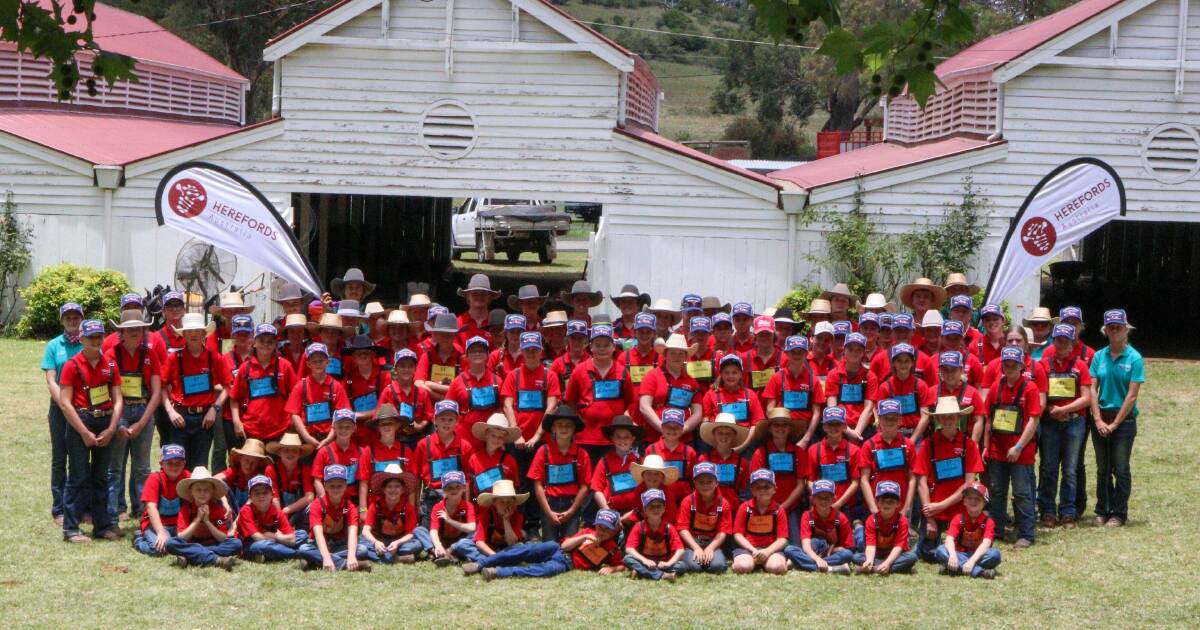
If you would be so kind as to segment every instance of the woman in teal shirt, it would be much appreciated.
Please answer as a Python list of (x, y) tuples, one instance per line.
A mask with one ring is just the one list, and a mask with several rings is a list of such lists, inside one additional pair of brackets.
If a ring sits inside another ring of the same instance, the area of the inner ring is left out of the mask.
[(60, 321), (64, 328), (64, 332), (47, 343), (40, 367), (44, 372), (46, 383), (51, 399), (49, 406), (48, 421), (51, 440), (51, 472), (52, 516), (56, 524), (61, 526), (63, 517), (67, 454), (65, 438), (68, 427), (66, 418), (56, 401), (59, 397), (59, 379), (63, 367), (71, 358), (82, 350), (80, 327), (84, 317), (83, 308), (78, 304), (69, 302), (62, 305), (59, 310)]
[(1129, 327), (1125, 310), (1120, 309), (1105, 311), (1103, 331), (1110, 345), (1096, 353), (1090, 365), (1093, 382), (1092, 416), (1094, 420), (1092, 435), (1097, 464), (1097, 481), (1096, 524), (1118, 528), (1126, 523), (1128, 516), (1128, 502), (1131, 491), (1130, 457), (1137, 430), (1138, 411), (1136, 403), (1145, 375), (1143, 358), (1128, 342)]

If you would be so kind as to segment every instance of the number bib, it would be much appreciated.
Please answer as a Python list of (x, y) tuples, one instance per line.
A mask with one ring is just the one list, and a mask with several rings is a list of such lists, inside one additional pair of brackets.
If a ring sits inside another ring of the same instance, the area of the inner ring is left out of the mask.
[(176, 517), (180, 511), (181, 505), (181, 499), (178, 497), (171, 499), (160, 497), (157, 504), (160, 517)]
[(495, 386), (489, 386), (485, 387), (470, 388), (470, 404), (473, 409), (481, 409), (493, 407), (497, 404), (497, 391)]
[(517, 409), (521, 411), (538, 411), (545, 408), (545, 403), (542, 390), (518, 390), (517, 394)]
[(431, 379), (433, 382), (445, 384), (452, 380), (457, 375), (457, 368), (453, 365), (443, 365), (435, 364), (431, 366)]
[(595, 380), (593, 383), (593, 398), (597, 401), (604, 401), (619, 400), (621, 392), (621, 381), (608, 379), (610, 380)]
[(879, 471), (888, 471), (901, 469), (905, 467), (906, 463), (906, 456), (904, 447), (894, 447), (896, 448), (878, 449), (874, 451), (876, 461), (876, 465)]
[(486, 470), (475, 476), (475, 482), (477, 487), (480, 492), (485, 492), (490, 491), (495, 482), (502, 478), (502, 473), (500, 467), (496, 466)]
[(847, 482), (848, 476), (847, 470), (848, 466), (845, 462), (830, 464), (820, 464), (820, 472), (821, 478), (827, 480), (837, 483)]
[(792, 411), (804, 411), (809, 409), (810, 391), (787, 390), (783, 390), (783, 406)]
[(716, 531), (718, 520), (717, 515), (699, 513), (695, 511), (692, 518), (692, 525), (693, 529), (711, 533)]
[(764, 389), (777, 370), (774, 368), (768, 368), (763, 370), (757, 370), (751, 371), (751, 388), (757, 390)]
[(263, 377), (259, 378), (249, 379), (249, 396), (251, 400), (273, 396), (277, 394), (275, 379), (272, 377)]
[(737, 469), (737, 465), (729, 463), (717, 464), (717, 477), (719, 484), (723, 486), (731, 487), (736, 483)]
[(326, 374), (335, 378), (340, 379), (343, 372), (342, 360), (339, 358), (330, 358), (329, 364), (327, 365)]
[(771, 514), (765, 515), (757, 515), (751, 514), (747, 520), (747, 531), (752, 534), (759, 535), (773, 535), (775, 532), (775, 515)]
[(597, 566), (605, 562), (611, 553), (600, 544), (589, 541), (580, 546), (578, 550), (592, 565)]
[(400, 403), (398, 406), (398, 412), (401, 417), (413, 418), (415, 411), (413, 405), (409, 403)]
[(678, 471), (678, 478), (682, 480), (685, 476), (685, 461), (679, 460), (665, 460), (665, 464), (674, 468)]
[(182, 386), (184, 395), (187, 396), (205, 393), (211, 391), (211, 386), (210, 375), (206, 373), (191, 375), (184, 375), (182, 378)]
[(111, 401), (109, 390), (107, 385), (91, 388), (87, 389), (89, 404), (92, 407), (97, 407), (103, 404)]
[(748, 419), (748, 405), (747, 401), (738, 401), (730, 403), (722, 403), (720, 406), (721, 412), (731, 414), (738, 423), (745, 423)]
[(633, 490), (638, 486), (632, 475), (629, 471), (618, 473), (610, 476), (610, 482), (611, 492), (613, 495), (622, 494)]
[(667, 405), (674, 408), (687, 409), (691, 404), (695, 393), (694, 391), (675, 387), (671, 387), (669, 390)]
[(860, 404), (864, 402), (864, 387), (862, 383), (841, 383), (839, 389), (839, 393), (838, 398), (839, 402), (846, 404)]
[(712, 363), (709, 361), (689, 361), (686, 365), (688, 374), (693, 378), (698, 380), (703, 379), (713, 379), (713, 374)]
[(1072, 374), (1051, 374), (1048, 379), (1048, 398), (1055, 400), (1068, 400), (1076, 398), (1079, 392), (1078, 379), (1078, 375)]
[(655, 366), (650, 365), (633, 365), (629, 367), (629, 372), (631, 377), (631, 381), (635, 384), (640, 384), (645, 377)]
[(457, 455), (447, 457), (438, 459), (434, 459), (430, 462), (432, 478), (440, 482), (441, 477), (447, 472), (459, 470), (459, 460)]
[(655, 537), (645, 536), (643, 539), (643, 545), (640, 552), (647, 557), (662, 557), (667, 555), (669, 550), (667, 539), (665, 535), (661, 537)]
[(331, 418), (331, 404), (327, 401), (305, 404), (305, 418), (306, 424), (314, 424), (328, 422)]
[(964, 460), (960, 456), (934, 461), (935, 477), (935, 481), (942, 481), (962, 478), (964, 474)]
[(143, 385), (143, 377), (139, 374), (122, 374), (122, 380), (120, 388), (124, 398), (129, 399), (145, 399), (145, 395)]
[(402, 465), (402, 460), (398, 459), (392, 460), (377, 460), (373, 462), (373, 473), (379, 473), (384, 472), (388, 466), (393, 464)]
[(916, 396), (914, 392), (908, 394), (892, 396), (900, 402), (901, 410), (901, 414), (906, 415), (914, 414), (918, 412)]
[(795, 473), (795, 459), (791, 452), (775, 452), (768, 454), (768, 468), (775, 473)]
[(370, 392), (370, 393), (359, 396), (352, 400), (352, 406), (355, 412), (366, 412), (375, 410), (378, 405), (378, 398), (376, 392)]
[(548, 484), (552, 486), (572, 484), (575, 483), (575, 467), (574, 463), (568, 463), (566, 464), (548, 464), (547, 467)]
[(1009, 435), (1019, 433), (1023, 425), (1023, 414), (1021, 409), (1014, 405), (994, 405), (992, 413), (992, 427), (994, 433), (1005, 434)]

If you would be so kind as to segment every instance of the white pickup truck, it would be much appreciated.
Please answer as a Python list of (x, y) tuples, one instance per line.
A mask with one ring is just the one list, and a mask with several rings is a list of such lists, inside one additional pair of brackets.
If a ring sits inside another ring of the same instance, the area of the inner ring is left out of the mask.
[(470, 198), (454, 210), (451, 233), (453, 257), (457, 259), (466, 251), (476, 251), (480, 261), (493, 261), (497, 251), (505, 253), (509, 261), (516, 261), (523, 251), (536, 252), (541, 263), (546, 264), (553, 262), (557, 254), (557, 237), (566, 235), (570, 228), (570, 216), (559, 209), (555, 203), (546, 201), (485, 198)]

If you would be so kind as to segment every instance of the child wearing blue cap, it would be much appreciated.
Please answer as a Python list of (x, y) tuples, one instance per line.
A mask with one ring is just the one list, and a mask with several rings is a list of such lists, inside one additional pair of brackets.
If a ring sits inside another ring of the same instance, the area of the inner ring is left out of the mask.
[(761, 394), (761, 399), (768, 414), (777, 408), (786, 408), (791, 412), (792, 418), (801, 424), (803, 435), (801, 447), (806, 447), (811, 441), (816, 429), (811, 420), (818, 415), (826, 400), (825, 390), (820, 379), (816, 377), (809, 365), (808, 358), (809, 345), (806, 337), (793, 336), (786, 339), (783, 348), (787, 363), (778, 371), (773, 373)]
[(455, 470), (445, 473), (441, 479), (441, 486), (444, 498), (433, 507), (429, 530), (433, 548), (432, 553), (434, 564), (439, 567), (445, 567), (456, 563), (459, 558), (468, 558), (467, 546), (473, 547), (472, 538), (476, 529), (476, 518), (474, 506), (467, 496), (466, 476), (463, 472)]
[(878, 379), (868, 370), (867, 347), (868, 341), (866, 336), (860, 333), (851, 333), (846, 339), (844, 346), (844, 359), (827, 377), (824, 385), (826, 406), (839, 406), (845, 409), (849, 437), (860, 442), (869, 439), (876, 431), (874, 423), (874, 401), (877, 396)]
[(620, 530), (620, 516), (616, 511), (604, 509), (597, 512), (592, 528), (583, 528), (575, 535), (563, 540), (561, 544), (552, 541), (511, 546), (494, 554), (463, 565), (464, 573), (468, 575), (480, 573), (487, 582), (499, 578), (522, 577), (551, 577), (573, 569), (597, 572), (602, 575), (609, 575), (623, 571), (622, 555), (618, 543), (618, 534)]
[(712, 335), (712, 322), (710, 318), (705, 316), (697, 316), (690, 319), (687, 331), (687, 339), (690, 344), (695, 347), (695, 351), (689, 358), (686, 365), (688, 374), (694, 378), (698, 384), (697, 394), (702, 398), (711, 387), (717, 372), (715, 362), (717, 355), (714, 345), (714, 339)]
[(543, 346), (540, 332), (524, 332), (519, 335), (519, 351), (520, 361), (512, 367), (505, 378), (500, 390), (504, 414), (511, 426), (518, 427), (521, 432), (514, 448), (523, 473), (532, 459), (532, 452), (541, 439), (540, 424), (546, 409), (553, 408), (561, 397), (560, 379), (553, 374), (553, 367), (547, 368), (542, 360)]
[(461, 439), (456, 430), (459, 412), (457, 403), (452, 400), (443, 400), (436, 404), (434, 410), (434, 420), (435, 432), (421, 440), (415, 449), (412, 467), (413, 472), (421, 479), (424, 488), (420, 506), (420, 521), (422, 526), (429, 527), (433, 508), (443, 497), (441, 481), (446, 472), (464, 470), (473, 452), (471, 446)]
[(639, 386), (647, 374), (659, 364), (660, 356), (655, 346), (657, 319), (654, 314), (643, 312), (635, 316), (634, 329), (635, 345), (621, 352), (616, 359), (625, 371), (633, 385)]
[(886, 481), (895, 483), (899, 489), (903, 512), (908, 513), (911, 508), (915, 491), (913, 469), (916, 448), (911, 440), (899, 433), (901, 414), (900, 403), (893, 399), (883, 399), (878, 404), (879, 430), (871, 438), (864, 440), (858, 452), (858, 459), (855, 466), (864, 503), (871, 514), (878, 514), (879, 508), (874, 499), (880, 484)]
[(521, 342), (523, 335), (527, 329), (527, 319), (521, 315), (508, 314), (504, 318), (502, 330), (503, 335), (498, 337), (500, 341), (490, 355), (488, 361), (489, 368), (494, 372), (502, 383), (513, 370), (522, 363)]
[[(744, 382), (742, 359), (735, 354), (728, 354), (720, 357), (718, 361), (719, 376), (715, 385), (705, 394), (703, 402), (703, 413), (706, 420), (712, 421), (721, 413), (729, 414), (737, 424), (750, 430), (762, 420), (764, 413), (759, 398)], [(734, 445), (736, 451), (742, 452), (751, 445), (748, 440)]]
[[(973, 415), (964, 416), (960, 430), (965, 431), (978, 444), (982, 444), (984, 421), (984, 401), (982, 395), (971, 382), (965, 371), (964, 355), (960, 351), (949, 350), (938, 354), (938, 365), (937, 380), (931, 384), (937, 398), (954, 397), (962, 408), (971, 407), (976, 411)], [(972, 355), (966, 355), (966, 361), (976, 360)], [(930, 429), (935, 432), (938, 427), (935, 426)]]
[(669, 490), (672, 496), (683, 497), (692, 491), (691, 470), (698, 460), (696, 450), (682, 441), (685, 428), (685, 413), (682, 409), (667, 407), (662, 410), (660, 439), (646, 447), (644, 455), (660, 455), (667, 465), (674, 467), (678, 472), (677, 480), (670, 485)]
[(865, 525), (865, 551), (853, 555), (853, 563), (858, 566), (858, 573), (885, 575), (892, 573), (910, 573), (916, 564), (918, 559), (915, 553), (909, 550), (908, 531), (908, 519), (900, 509), (901, 495), (901, 486), (893, 481), (881, 481), (874, 492), (874, 502), (878, 507), (878, 511), (869, 517)]
[(700, 462), (692, 468), (692, 477), (695, 490), (684, 498), (677, 513), (676, 528), (685, 547), (685, 554), (682, 560), (683, 566), (687, 571), (717, 573), (724, 573), (728, 565), (723, 548), (733, 535), (732, 513), (734, 509), (719, 491), (718, 468), (714, 463)]
[[(878, 352), (871, 361), (870, 370), (876, 377), (880, 385), (884, 382), (892, 371), (892, 360), (891, 351), (896, 345), (905, 344), (912, 345), (914, 328), (914, 322), (911, 315), (904, 313), (899, 313), (892, 316), (892, 337), (890, 345), (886, 346), (883, 352)], [(914, 360), (914, 372), (915, 370), (915, 358)]]
[(861, 539), (861, 526), (852, 530), (850, 520), (834, 507), (836, 488), (834, 482), (822, 479), (812, 483), (812, 507), (801, 516), (801, 542), (800, 546), (790, 545), (784, 549), (785, 556), (798, 568), (804, 571), (843, 574), (849, 574), (856, 539)]
[(460, 438), (466, 441), (474, 449), (480, 448), (483, 444), (473, 436), (471, 429), (474, 424), (486, 421), (492, 414), (500, 411), (500, 382), (494, 372), (487, 367), (489, 348), (488, 340), (476, 335), (466, 342), (466, 352), (467, 366), (451, 383), (446, 393), (445, 399), (457, 402), (460, 410), (460, 416), (457, 429)]
[(1042, 411), (1041, 395), (1036, 385), (1024, 375), (1025, 354), (1021, 348), (1007, 345), (1001, 350), (1000, 358), (1003, 375), (993, 386), (988, 397), (987, 445), (986, 464), (991, 501), (988, 507), (990, 516), (996, 523), (997, 531), (1003, 533), (1007, 522), (1008, 488), (1011, 482), (1018, 537), (1015, 548), (1025, 548), (1034, 544), (1036, 516), (1034, 501), (1034, 464), (1037, 448), (1036, 437)]
[[(941, 351), (938, 357), (932, 357), (936, 361), (940, 361), (940, 356), (948, 352), (954, 352), (960, 355), (960, 369), (962, 369), (967, 383), (976, 388), (982, 386), (985, 377), (986, 369), (975, 354), (968, 351), (967, 337), (964, 326), (961, 322), (951, 320), (943, 323), (941, 334)], [(925, 378), (928, 384), (935, 386), (939, 380), (945, 381), (938, 370), (934, 370)]]
[(415, 375), (418, 356), (412, 349), (404, 348), (394, 353), (391, 383), (383, 391), (380, 397), (380, 406), (391, 403), (403, 420), (398, 434), (401, 441), (409, 448), (414, 448), (419, 441), (431, 432), (434, 411), (432, 398), (428, 390), (417, 386), (415, 379)]
[(859, 488), (859, 476), (855, 474), (855, 467), (858, 461), (859, 448), (845, 438), (846, 424), (846, 413), (842, 407), (834, 406), (824, 408), (822, 415), (822, 427), (825, 437), (808, 448), (808, 459), (810, 466), (809, 478), (813, 480), (825, 479), (835, 483), (835, 499), (833, 507), (850, 517), (856, 526), (860, 526), (867, 515), (865, 505), (858, 500)]
[(324, 469), (331, 464), (340, 464), (348, 470), (346, 497), (362, 511), (367, 509), (368, 483), (371, 472), (370, 468), (372, 459), (369, 449), (358, 445), (354, 438), (356, 431), (356, 413), (350, 409), (339, 409), (334, 412), (332, 440), (317, 450), (313, 461), (312, 472), (315, 495), (319, 498), (325, 493), (322, 481)]
[[(245, 438), (245, 431), (240, 419), (235, 424), (233, 414), (233, 408), (238, 407), (240, 412), (248, 411), (245, 406), (233, 399), (232, 393), (235, 382), (243, 365), (254, 354), (254, 343), (255, 324), (253, 318), (245, 314), (232, 316), (230, 326), (231, 338), (223, 341), (222, 346), (228, 345), (228, 349), (223, 349), (221, 357), (226, 372), (231, 376), (226, 389), (230, 392), (228, 403), (223, 407), (218, 427), (214, 432), (214, 443), (212, 457), (212, 470), (224, 470), (230, 450), (241, 445)], [(236, 505), (235, 510), (241, 507)]]
[(632, 571), (634, 576), (654, 580), (674, 581), (686, 568), (682, 563), (685, 551), (677, 528), (665, 519), (667, 495), (660, 489), (649, 489), (641, 495), (643, 518), (632, 527), (626, 536), (624, 565)]
[(1002, 309), (996, 304), (986, 304), (980, 310), (980, 323), (983, 333), (970, 350), (977, 356), (982, 364), (986, 366), (1000, 357), (1000, 350), (1005, 344), (1005, 327), (1006, 319)]
[(249, 501), (240, 509), (236, 526), (237, 537), (242, 541), (242, 555), (253, 562), (280, 561), (293, 560), (297, 555), (297, 547), (307, 539), (305, 531), (295, 531), (288, 519), (273, 501), (273, 491), (271, 479), (264, 475), (257, 475), (249, 480)]
[(190, 475), (185, 466), (186, 454), (183, 447), (175, 444), (166, 444), (161, 449), (160, 470), (148, 477), (143, 487), (141, 498), (143, 509), (140, 525), (140, 532), (133, 542), (133, 547), (141, 553), (152, 556), (159, 556), (165, 552), (167, 541), (176, 534), (177, 518), (180, 510), (181, 500), (177, 492), (178, 483)]
[(371, 571), (370, 561), (358, 559), (360, 517), (359, 510), (351, 503), (346, 495), (349, 472), (346, 467), (339, 464), (331, 464), (323, 470), (321, 481), (326, 493), (311, 503), (309, 514), (309, 539), (299, 549), (297, 555), (302, 562), (302, 568), (307, 569)]
[(750, 478), (751, 498), (739, 505), (734, 521), (734, 541), (737, 545), (732, 552), (733, 560), (732, 568), (735, 574), (749, 574), (760, 566), (771, 575), (783, 575), (787, 570), (787, 559), (782, 553), (788, 543), (788, 516), (784, 509), (775, 499), (776, 488), (775, 475), (770, 469), (760, 468), (752, 472)]
[[(1079, 358), (1072, 358), (1075, 344), (1075, 327), (1065, 324), (1058, 324), (1052, 328), (1050, 351), (1043, 354), (1041, 361), (1048, 374), (1048, 406), (1038, 431), (1038, 440), (1041, 457), (1039, 474), (1038, 503), (1043, 527), (1054, 527), (1061, 523), (1064, 527), (1073, 528), (1079, 515), (1076, 511), (1076, 492), (1087, 490), (1079, 486), (1077, 474), (1084, 440), (1087, 436), (1086, 416), (1090, 408), (1092, 397), (1092, 379), (1088, 367)], [(1060, 470), (1062, 478), (1059, 486)]]
[(305, 362), (310, 374), (300, 379), (292, 390), (285, 409), (292, 419), (293, 429), (306, 443), (316, 447), (323, 446), (330, 436), (334, 411), (338, 409), (352, 409), (343, 384), (327, 373), (330, 357), (330, 349), (324, 343), (313, 343), (305, 348)]
[(734, 351), (740, 354), (748, 352), (753, 348), (755, 337), (751, 330), (754, 318), (754, 310), (751, 304), (744, 302), (737, 302), (732, 305), (731, 314), (731, 319), (733, 330), (731, 341), (734, 347)]
[(417, 385), (427, 390), (435, 401), (444, 399), (450, 384), (462, 369), (465, 363), (463, 348), (457, 340), (459, 325), (457, 319), (442, 306), (429, 309), (428, 320), (424, 325), (424, 330), (430, 334), (431, 338), (423, 343), (424, 352), (420, 355), (415, 375)]
[(915, 440), (923, 437), (928, 423), (928, 408), (936, 403), (935, 391), (915, 375), (917, 352), (913, 346), (907, 343), (898, 343), (890, 349), (891, 365), (891, 373), (882, 379), (877, 390), (877, 401), (890, 398), (900, 401), (902, 414), (900, 433)]

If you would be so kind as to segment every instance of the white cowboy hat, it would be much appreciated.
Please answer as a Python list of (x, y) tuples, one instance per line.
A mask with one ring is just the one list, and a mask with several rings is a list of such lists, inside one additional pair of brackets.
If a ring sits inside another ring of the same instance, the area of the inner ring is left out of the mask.
[(376, 315), (383, 315), (387, 312), (380, 301), (374, 301), (366, 304), (364, 308), (364, 316), (369, 317)]
[(514, 485), (512, 481), (507, 479), (499, 479), (494, 482), (490, 490), (487, 492), (480, 493), (477, 499), (479, 505), (487, 507), (493, 503), (495, 499), (502, 498), (513, 498), (518, 506), (523, 503), (530, 497), (529, 493), (517, 493)]
[(714, 420), (701, 423), (699, 432), (701, 440), (716, 448), (715, 431), (720, 428), (730, 428), (736, 432), (735, 438), (733, 442), (735, 446), (742, 444), (745, 440), (750, 430), (748, 427), (738, 424), (734, 416), (729, 413), (718, 413)]
[(631, 466), (631, 473), (637, 483), (642, 484), (642, 476), (645, 471), (655, 471), (663, 473), (666, 477), (664, 485), (668, 485), (678, 480), (679, 472), (675, 467), (666, 464), (664, 460), (660, 455), (654, 454), (650, 454), (645, 457), (642, 463), (633, 463)]
[(192, 330), (198, 330), (211, 332), (209, 326), (205, 321), (205, 316), (201, 313), (185, 313), (182, 318), (180, 327), (173, 327), (176, 333), (182, 334), (184, 332)]
[(920, 325), (921, 328), (941, 328), (944, 322), (943, 318), (939, 311), (930, 308), (925, 314)]
[(973, 410), (973, 406), (960, 407), (956, 396), (944, 396), (938, 398), (936, 408), (928, 414), (935, 417), (940, 416), (954, 416), (969, 415)]
[(406, 312), (403, 308), (393, 310), (389, 313), (386, 321), (387, 325), (403, 325), (407, 326), (411, 323)]
[(213, 485), (213, 497), (209, 500), (219, 500), (228, 493), (228, 487), (223, 481), (212, 476), (208, 469), (203, 466), (197, 466), (191, 473), (190, 477), (179, 481), (177, 487), (177, 496), (185, 501), (193, 502), (191, 492), (193, 487), (198, 483), (208, 483)]
[(297, 433), (290, 432), (285, 432), (278, 441), (272, 442), (266, 445), (266, 451), (273, 455), (278, 455), (279, 451), (286, 447), (295, 447), (301, 449), (301, 458), (315, 451), (315, 445), (303, 442)]
[(886, 298), (882, 293), (870, 293), (861, 305), (864, 309), (886, 309), (888, 305)]
[(689, 357), (693, 355), (698, 348), (694, 345), (688, 345), (684, 336), (679, 333), (672, 333), (662, 346), (663, 350), (683, 350)]
[(472, 425), (471, 430), (473, 436), (478, 440), (484, 440), (488, 429), (500, 429), (505, 431), (505, 443), (510, 443), (514, 442), (521, 436), (521, 432), (520, 428), (510, 426), (505, 415), (499, 413), (495, 413), (490, 416), (486, 422), (478, 422)]

